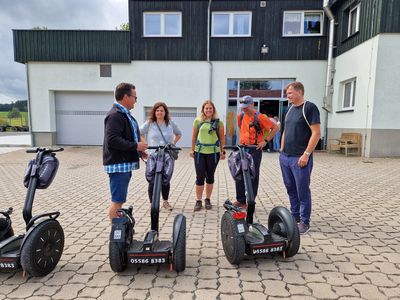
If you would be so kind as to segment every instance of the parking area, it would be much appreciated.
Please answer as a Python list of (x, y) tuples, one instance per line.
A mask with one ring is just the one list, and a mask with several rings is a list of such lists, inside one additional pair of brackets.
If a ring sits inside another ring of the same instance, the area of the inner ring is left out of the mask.
[[(102, 169), (102, 147), (68, 147), (56, 156), (60, 159), (60, 169), (52, 185), (46, 190), (37, 190), (33, 213), (57, 210), (61, 212), (60, 221), (65, 233), (65, 246), (63, 255), (54, 272), (43, 278), (22, 277), (20, 273), (0, 273), (0, 299), (231, 299), (395, 299), (400, 299), (400, 159), (370, 159), (323, 153), (315, 153), (312, 181), (313, 207), (311, 231), (302, 237), (299, 253), (292, 258), (284, 259), (279, 255), (256, 258), (248, 257), (238, 266), (231, 265), (225, 258), (220, 239), (220, 219), (224, 211), (223, 202), (235, 195), (234, 183), (225, 160), (221, 161), (217, 169), (215, 189), (212, 198), (213, 210), (193, 212), (195, 197), (194, 185), (195, 177), (193, 162), (187, 150), (180, 154), (171, 183), (170, 201), (173, 207), (172, 211), (161, 210), (160, 219), (161, 239), (171, 239), (173, 218), (178, 213), (184, 213), (187, 219), (187, 267), (183, 273), (170, 272), (168, 266), (144, 266), (137, 268), (131, 266), (121, 274), (112, 273), (108, 261), (108, 240), (110, 225), (106, 215), (109, 202), (108, 178)], [(0, 210), (14, 206), (13, 223), (16, 233), (22, 233), (24, 226), (21, 213), (26, 191), (22, 183), (25, 168), (32, 155), (20, 150), (0, 154)], [(281, 177), (277, 153), (264, 153), (261, 168), (260, 188), (256, 206), (256, 219), (266, 225), (269, 211), (276, 205), (290, 206)], [(136, 221), (136, 238), (141, 239), (150, 226), (150, 207), (147, 195), (147, 183), (144, 178), (144, 163), (141, 162), (141, 169), (133, 174), (129, 190), (129, 204), (133, 204)]]

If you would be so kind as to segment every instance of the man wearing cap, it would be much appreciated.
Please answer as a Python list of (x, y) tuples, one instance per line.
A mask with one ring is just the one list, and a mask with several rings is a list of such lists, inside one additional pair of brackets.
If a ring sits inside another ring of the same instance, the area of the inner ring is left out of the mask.
[[(273, 139), (278, 130), (278, 126), (272, 122), (264, 115), (254, 109), (254, 99), (250, 96), (244, 96), (240, 101), (240, 107), (242, 111), (237, 116), (238, 125), (240, 136), (239, 143), (246, 145), (257, 145), (257, 148), (248, 148), (247, 152), (251, 154), (253, 158), (255, 166), (255, 178), (251, 181), (255, 198), (257, 196), (259, 181), (259, 172), (262, 156), (262, 150), (265, 146), (267, 142)], [(244, 182), (242, 181), (236, 181), (236, 200), (233, 204), (238, 207), (247, 208)], [(270, 132), (265, 141), (264, 139), (263, 130), (264, 131)]]

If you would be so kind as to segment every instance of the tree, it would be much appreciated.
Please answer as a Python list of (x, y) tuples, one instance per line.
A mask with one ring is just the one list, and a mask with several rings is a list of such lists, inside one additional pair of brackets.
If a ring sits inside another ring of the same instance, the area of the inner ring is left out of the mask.
[(27, 106), (27, 100), (19, 100), (15, 102), (13, 107), (17, 108), (21, 112), (26, 112), (28, 111)]
[(129, 31), (130, 29), (129, 22), (125, 23), (123, 23), (119, 25), (119, 29), (117, 26), (116, 29), (118, 30), (125, 31)]
[(20, 118), (21, 116), (20, 112), (18, 108), (14, 107), (8, 114), (8, 118), (11, 119), (16, 118)]

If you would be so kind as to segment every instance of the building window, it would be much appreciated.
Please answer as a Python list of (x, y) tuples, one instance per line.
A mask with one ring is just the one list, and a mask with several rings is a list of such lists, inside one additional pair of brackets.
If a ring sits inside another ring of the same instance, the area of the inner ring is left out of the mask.
[(343, 82), (342, 85), (343, 91), (342, 106), (342, 110), (351, 110), (354, 108), (355, 104), (356, 84), (356, 79), (351, 79), (351, 80)]
[(101, 64), (100, 67), (100, 77), (112, 77), (112, 71), (111, 64)]
[(252, 12), (212, 12), (212, 37), (244, 37), (251, 36), (251, 26)]
[(323, 13), (319, 11), (315, 12), (309, 11), (285, 11), (283, 19), (283, 36), (309, 36), (322, 35)]
[(143, 14), (143, 18), (144, 26), (143, 24), (144, 32), (144, 36), (149, 37), (182, 37), (182, 12), (148, 12)]
[(360, 4), (359, 4), (353, 8), (349, 11), (348, 28), (348, 36), (350, 36), (354, 34), (359, 31), (359, 18), (360, 8)]

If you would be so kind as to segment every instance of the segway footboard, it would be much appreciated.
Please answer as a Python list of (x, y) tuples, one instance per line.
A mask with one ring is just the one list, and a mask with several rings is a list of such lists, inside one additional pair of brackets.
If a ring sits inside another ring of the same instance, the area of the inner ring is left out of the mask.
[(0, 242), (0, 272), (4, 270), (5, 271), (11, 271), (19, 269), (21, 267), (20, 260), (20, 247), (23, 241), (24, 235), (18, 235), (16, 236), (12, 236)]
[(148, 245), (143, 241), (133, 240), (131, 245), (128, 251), (128, 263), (135, 265), (152, 265), (167, 264), (171, 263), (171, 257), (172, 243), (169, 241), (155, 241), (152, 245)]
[(285, 238), (275, 234), (271, 233), (267, 228), (260, 224), (256, 223), (251, 225), (245, 236), (246, 244), (246, 254), (254, 256), (260, 255), (260, 256), (268, 254), (281, 253), (285, 256), (285, 251), (287, 250), (288, 240)]

